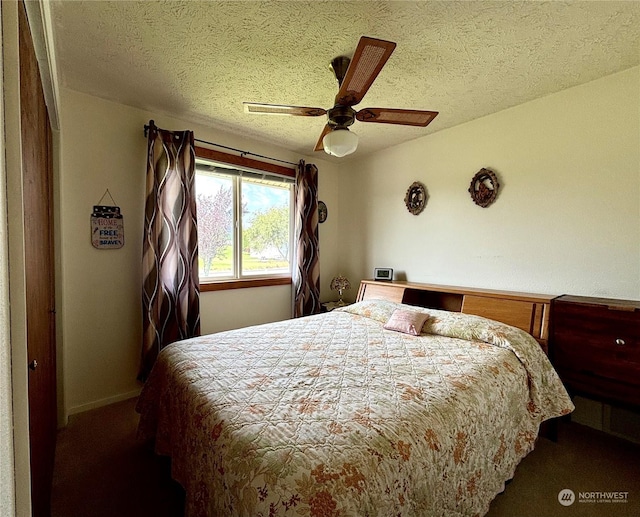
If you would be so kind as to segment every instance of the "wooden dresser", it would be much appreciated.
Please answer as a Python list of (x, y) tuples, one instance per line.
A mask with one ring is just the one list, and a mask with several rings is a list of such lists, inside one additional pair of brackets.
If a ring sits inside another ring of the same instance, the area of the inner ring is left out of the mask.
[(570, 393), (583, 395), (607, 403), (640, 409), (640, 301), (616, 300), (564, 295), (553, 300), (552, 305), (553, 320), (551, 357), (555, 367)]
[(459, 312), (481, 316), (502, 322), (522, 329), (534, 336), (547, 353), (547, 348), (551, 301), (555, 296), (546, 295), (440, 285), (416, 283), (401, 281), (385, 282), (369, 280), (362, 280), (356, 301), (381, 299), (430, 308)]

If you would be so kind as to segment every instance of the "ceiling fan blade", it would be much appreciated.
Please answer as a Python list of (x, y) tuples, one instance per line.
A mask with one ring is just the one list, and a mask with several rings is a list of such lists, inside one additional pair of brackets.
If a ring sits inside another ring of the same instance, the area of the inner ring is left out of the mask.
[(363, 122), (371, 122), (415, 126), (426, 127), (440, 112), (430, 111), (383, 108), (365, 108), (356, 113), (356, 120)]
[(314, 149), (314, 151), (323, 151), (324, 149), (323, 140), (325, 135), (332, 131), (332, 128), (331, 128), (328, 123), (324, 128), (318, 140)]
[(324, 108), (304, 107), (296, 106), (278, 105), (243, 102), (245, 113), (258, 114), (274, 114), (283, 115), (306, 116), (320, 116), (324, 115), (328, 112)]
[(360, 102), (387, 61), (396, 47), (395, 43), (363, 36), (359, 42), (336, 97), (336, 104), (347, 106), (352, 106)]

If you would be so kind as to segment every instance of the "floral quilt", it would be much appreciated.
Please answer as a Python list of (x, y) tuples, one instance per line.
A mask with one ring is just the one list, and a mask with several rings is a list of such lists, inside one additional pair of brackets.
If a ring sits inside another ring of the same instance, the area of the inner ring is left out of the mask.
[[(186, 517), (376, 517), (483, 516), (493, 498), (504, 489), (504, 482), (512, 477), (520, 460), (533, 449), (541, 421), (571, 412), (574, 408), (554, 369), (535, 340), (521, 330), (475, 316), (406, 306), (386, 301), (365, 301), (328, 313), (220, 333), (174, 343), (162, 351), (138, 401), (140, 437), (154, 442), (156, 453), (171, 456), (173, 477), (186, 489)], [(397, 307), (430, 314), (418, 337), (382, 328)]]

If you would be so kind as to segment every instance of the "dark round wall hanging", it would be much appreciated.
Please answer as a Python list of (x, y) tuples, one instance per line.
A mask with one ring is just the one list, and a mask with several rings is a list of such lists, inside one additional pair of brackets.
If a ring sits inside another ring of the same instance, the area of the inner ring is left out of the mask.
[(328, 210), (326, 205), (323, 201), (319, 201), (318, 204), (319, 223), (322, 223), (326, 221), (328, 214)]
[(476, 173), (472, 180), (468, 190), (474, 202), (481, 207), (486, 208), (494, 202), (497, 196), (499, 185), (497, 178), (494, 172), (485, 168), (483, 168)]
[(419, 182), (413, 182), (407, 190), (404, 201), (408, 211), (414, 215), (417, 215), (423, 211), (427, 200), (427, 193), (425, 185)]

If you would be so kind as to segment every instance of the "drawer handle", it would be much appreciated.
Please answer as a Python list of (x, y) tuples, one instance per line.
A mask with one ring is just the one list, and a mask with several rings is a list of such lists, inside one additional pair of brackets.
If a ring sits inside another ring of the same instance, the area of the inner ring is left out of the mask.
[(620, 346), (624, 346), (626, 344), (624, 340), (625, 339), (617, 338), (615, 341), (616, 345)]

